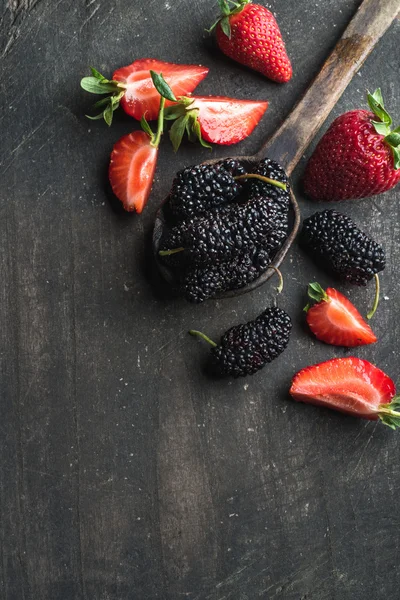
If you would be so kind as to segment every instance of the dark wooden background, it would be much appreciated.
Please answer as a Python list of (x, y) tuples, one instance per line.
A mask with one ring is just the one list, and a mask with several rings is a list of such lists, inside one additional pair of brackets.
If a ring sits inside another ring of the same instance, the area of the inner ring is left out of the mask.
[[(208, 151), (188, 144), (175, 156), (166, 138), (163, 142), (151, 201), (141, 216), (118, 213), (106, 190), (106, 166), (113, 143), (138, 124), (121, 113), (111, 129), (83, 117), (93, 100), (78, 87), (90, 64), (107, 74), (139, 57), (208, 64), (210, 73), (198, 92), (270, 100), (270, 108), (254, 134), (230, 152), (251, 153), (278, 126), (317, 72), (359, 4), (359, 0), (272, 0), (294, 65), (294, 80), (279, 86), (223, 58), (204, 31), (217, 13), (213, 0), (113, 0), (1, 0), (0, 291), (1, 372), (0, 591), (1, 600), (253, 600), (257, 598), (295, 600), (383, 600), (399, 597), (399, 506), (400, 482), (399, 435), (383, 426), (292, 402), (287, 394), (292, 374), (305, 365), (349, 353), (314, 341), (304, 326), (305, 285), (311, 280), (332, 283), (295, 245), (283, 266), (285, 293), (277, 299), (274, 280), (248, 296), (194, 306), (162, 294), (154, 281), (148, 242), (155, 212), (178, 168), (207, 159)], [(209, 349), (186, 333), (193, 326), (216, 338), (232, 325), (253, 318), (274, 301), (290, 312), (295, 325), (289, 349), (274, 363), (246, 381), (211, 381), (202, 370)], [(388, 265), (382, 277), (384, 299), (373, 322), (380, 343), (354, 351), (386, 370), (395, 380), (399, 378), (399, 243), (400, 188), (373, 199), (346, 203), (339, 206), (386, 246)], [(382, 86), (387, 105), (400, 121), (399, 68), (400, 23), (396, 21), (355, 78), (328, 120), (347, 110), (365, 106), (365, 90)], [(343, 288), (364, 314), (371, 303), (374, 289)], [(302, 198), (298, 191), (304, 216), (322, 207)], [(229, 155), (230, 149), (218, 148), (214, 156)], [(297, 182), (304, 168), (304, 159), (294, 177)]]

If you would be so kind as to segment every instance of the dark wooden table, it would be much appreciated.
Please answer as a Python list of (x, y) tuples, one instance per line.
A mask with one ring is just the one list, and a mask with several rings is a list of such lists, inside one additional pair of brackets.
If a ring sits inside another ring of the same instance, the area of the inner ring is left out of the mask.
[[(257, 598), (295, 600), (382, 600), (399, 598), (399, 503), (400, 486), (399, 435), (383, 426), (292, 402), (288, 396), (289, 380), (300, 367), (349, 352), (315, 342), (304, 326), (305, 285), (311, 280), (333, 283), (295, 246), (284, 264), (285, 291), (277, 298), (274, 280), (247, 296), (195, 306), (163, 295), (154, 283), (148, 239), (156, 209), (178, 168), (207, 159), (207, 151), (187, 143), (176, 156), (164, 139), (151, 201), (141, 216), (120, 213), (110, 201), (106, 186), (106, 167), (113, 142), (139, 125), (121, 113), (112, 128), (84, 118), (92, 99), (78, 87), (90, 64), (107, 74), (139, 57), (208, 64), (210, 73), (198, 92), (270, 100), (270, 109), (252, 137), (234, 148), (234, 153), (253, 153), (288, 113), (320, 67), (359, 4), (359, 0), (273, 2), (294, 66), (295, 78), (287, 85), (277, 85), (223, 58), (203, 30), (215, 17), (216, 1), (1, 0), (1, 190), (0, 221), (1, 440), (0, 527), (2, 541), (0, 595), (2, 600), (253, 600)], [(208, 349), (186, 333), (193, 326), (216, 338), (231, 325), (248, 320), (275, 301), (290, 312), (295, 326), (287, 352), (256, 376), (243, 380), (211, 381), (202, 370)], [(399, 274), (400, 188), (373, 199), (346, 203), (339, 206), (386, 246), (389, 263), (382, 277), (383, 299), (373, 324), (380, 343), (354, 351), (385, 369), (395, 380), (399, 378), (400, 294)], [(388, 108), (400, 119), (399, 72), (399, 24), (397, 20), (351, 83), (329, 120), (347, 110), (365, 106), (365, 90), (382, 86)], [(372, 301), (373, 289), (343, 288), (365, 314)], [(300, 197), (304, 216), (322, 207)], [(295, 185), (304, 169), (304, 159), (295, 173)], [(214, 156), (229, 155), (229, 149), (217, 148)]]

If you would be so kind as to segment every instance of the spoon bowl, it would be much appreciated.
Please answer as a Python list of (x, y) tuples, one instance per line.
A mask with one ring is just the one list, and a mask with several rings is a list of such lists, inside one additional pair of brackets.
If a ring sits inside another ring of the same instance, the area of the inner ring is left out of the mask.
[[(252, 291), (262, 285), (274, 275), (282, 263), (296, 236), (300, 222), (300, 209), (294, 194), (291, 189), (290, 192), (289, 234), (281, 246), (276, 253), (270, 267), (265, 271), (256, 279), (245, 286), (240, 288), (219, 293), (212, 297), (217, 299), (230, 298), (245, 294)], [(168, 198), (167, 197), (157, 211), (154, 225), (152, 242), (153, 246), (153, 253), (159, 270), (166, 282), (175, 287), (178, 283), (173, 271), (159, 258), (159, 253), (161, 241), (164, 231), (168, 227), (165, 206)], [(249, 170), (259, 162), (252, 157), (232, 157), (242, 161)], [(211, 164), (222, 161), (221, 159), (215, 159), (201, 164)]]

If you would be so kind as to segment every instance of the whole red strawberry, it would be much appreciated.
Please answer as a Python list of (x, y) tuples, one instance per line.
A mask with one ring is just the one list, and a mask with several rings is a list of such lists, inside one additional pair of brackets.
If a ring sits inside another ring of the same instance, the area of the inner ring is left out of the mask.
[(367, 197), (384, 192), (394, 187), (400, 180), (400, 127), (391, 131), (392, 119), (384, 108), (381, 90), (377, 89), (373, 94), (368, 94), (368, 103), (372, 112), (360, 109), (348, 112), (337, 118), (331, 125), (317, 146), (306, 167), (304, 178), (304, 192), (314, 200), (327, 201), (334, 201)]
[(217, 42), (220, 48), (226, 55), (240, 63), (260, 72), (272, 80), (282, 83), (290, 80), (292, 76), (292, 68), (285, 47), (280, 30), (273, 14), (263, 6), (256, 4), (252, 4), (251, 0), (219, 0), (222, 16), (217, 24), (216, 34)]

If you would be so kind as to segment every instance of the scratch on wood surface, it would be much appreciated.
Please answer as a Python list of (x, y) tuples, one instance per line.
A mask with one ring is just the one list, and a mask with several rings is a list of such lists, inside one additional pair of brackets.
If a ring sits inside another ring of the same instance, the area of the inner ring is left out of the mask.
[[(20, 141), (17, 146), (12, 149), (8, 154), (8, 158), (12, 157), (8, 164), (1, 173), (3, 176), (8, 170), (15, 160), (17, 151), (33, 138), (34, 136), (41, 128), (50, 118), (50, 115), (49, 115), (43, 119), (35, 129), (34, 129)], [(0, 162), (0, 167), (4, 167), (6, 160)]]
[(106, 22), (110, 15), (114, 12), (115, 6), (112, 6), (104, 19), (99, 23), (98, 23), (97, 27), (100, 29), (102, 25)]
[[(4, 31), (8, 24), (9, 32), (8, 37), (1, 55), (1, 59), (7, 54), (18, 37), (19, 37), (22, 23), (29, 14), (32, 9), (41, 1), (39, 0), (8, 0), (6, 4), (6, 9), (0, 21), (0, 25)], [(5, 23), (7, 14), (9, 17), (9, 24)]]
[[(251, 589), (251, 585), (270, 568), (266, 566), (247, 577), (247, 567), (251, 567), (261, 560), (265, 557), (265, 549), (258, 549), (245, 554), (242, 558), (243, 561), (251, 557), (255, 557), (245, 568), (241, 567), (223, 580), (216, 584), (215, 589), (222, 591), (223, 588), (232, 588), (225, 590), (224, 596), (218, 596), (218, 600), (230, 600), (237, 597), (238, 591)], [(305, 563), (295, 571), (273, 583), (262, 591), (268, 600), (272, 600), (279, 597), (283, 597), (285, 591), (293, 590), (295, 585), (300, 583), (317, 572), (331, 561), (328, 548), (314, 558), (312, 565)], [(204, 597), (200, 594), (193, 599), (196, 600), (211, 600), (215, 597), (212, 593)], [(340, 544), (352, 533), (349, 531), (336, 542)]]
[[(241, 558), (241, 562), (248, 561), (248, 563), (242, 566), (215, 585), (215, 590), (218, 590), (223, 593), (222, 588), (229, 586), (234, 586), (234, 591), (237, 591), (238, 587), (241, 587), (254, 579), (261, 574), (268, 570), (268, 567), (262, 569), (257, 571), (257, 575), (248, 577), (246, 571), (264, 558), (265, 554), (264, 549), (258, 549), (258, 548), (245, 553)], [(202, 593), (198, 594), (193, 600), (213, 600), (215, 595), (214, 592), (204, 597)], [(231, 592), (227, 589), (228, 595), (218, 596), (218, 600), (223, 600), (231, 597)]]
[(184, 329), (180, 331), (179, 331), (175, 337), (169, 340), (158, 348), (158, 349), (149, 356), (149, 358), (152, 358), (153, 357), (164, 349), (168, 346), (173, 343), (176, 343), (177, 339), (179, 339), (181, 335), (187, 331), (188, 330)]
[(348, 482), (352, 480), (357, 472), (359, 468), (361, 462), (365, 454), (373, 436), (377, 425), (379, 424), (377, 423), (376, 422), (369, 437), (361, 452), (358, 460), (356, 466), (348, 478)]
[[(22, 141), (13, 149), (12, 149), (10, 153), (11, 155), (18, 151), (18, 149), (22, 146), (34, 136), (35, 134), (43, 125), (49, 118), (49, 116), (46, 116), (41, 122), (38, 126), (31, 131), (28, 135), (23, 137)], [(0, 166), (2, 166), (2, 163), (0, 163)]]
[[(95, 15), (98, 11), (100, 9), (100, 5), (97, 5), (90, 14), (83, 22), (80, 28), (80, 33), (82, 32), (85, 27)], [(90, 6), (89, 4), (88, 6)]]
[(236, 571), (221, 582), (217, 583), (216, 586), (217, 589), (222, 587), (231, 583), (234, 583), (240, 574), (255, 564), (262, 557), (258, 557), (257, 559), (241, 567)]
[[(10, 52), (12, 48), (19, 38), (23, 30), (22, 26), (27, 20), (32, 10), (38, 5), (41, 0), (8, 0), (7, 8), (0, 22), (1, 29), (9, 28), (8, 36), (6, 39), (4, 48), (1, 50), (0, 59), (5, 58)], [(40, 25), (44, 22), (47, 22), (53, 13), (64, 0), (59, 0), (54, 6), (52, 4), (48, 5), (52, 8), (48, 14), (44, 15), (37, 19), (33, 20), (33, 18), (31, 27), (25, 28), (25, 32), (29, 33), (33, 27)], [(4, 23), (7, 15), (10, 15), (8, 19), (9, 23)], [(15, 9), (11, 9), (11, 5), (15, 6)]]

